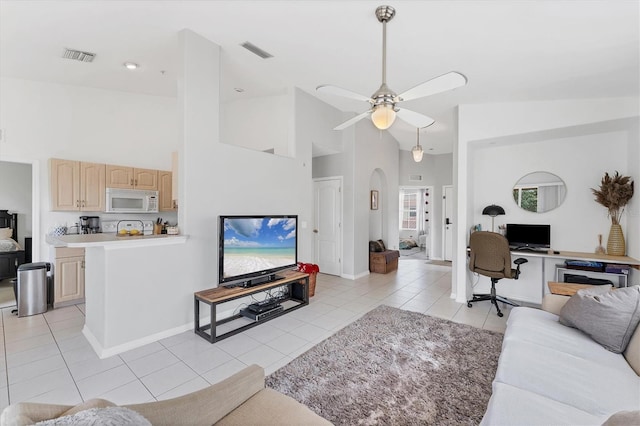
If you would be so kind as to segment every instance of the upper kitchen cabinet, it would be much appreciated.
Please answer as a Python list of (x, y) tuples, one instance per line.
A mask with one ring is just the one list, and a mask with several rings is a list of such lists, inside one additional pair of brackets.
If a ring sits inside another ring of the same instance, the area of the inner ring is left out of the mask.
[(173, 195), (173, 185), (172, 172), (168, 171), (158, 171), (159, 202), (159, 211), (177, 211), (177, 204), (174, 200)]
[(106, 165), (106, 186), (110, 188), (137, 189), (158, 191), (158, 170), (144, 169), (128, 167), (112, 165)]
[(101, 164), (59, 159), (50, 159), (51, 208), (54, 211), (89, 211), (94, 212), (105, 211), (105, 165)]

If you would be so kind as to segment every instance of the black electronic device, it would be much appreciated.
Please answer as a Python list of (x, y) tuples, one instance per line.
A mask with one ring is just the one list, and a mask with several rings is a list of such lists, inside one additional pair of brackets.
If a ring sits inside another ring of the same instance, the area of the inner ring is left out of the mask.
[(506, 237), (509, 242), (509, 247), (515, 250), (530, 249), (546, 249), (550, 248), (550, 225), (530, 224), (506, 224)]
[(609, 280), (590, 277), (582, 275), (564, 274), (564, 282), (569, 283), (573, 283), (595, 285), (609, 285), (614, 286), (613, 282)]
[(297, 215), (255, 215), (253, 216), (219, 216), (219, 283), (225, 287), (234, 286), (250, 287), (279, 279), (275, 272), (296, 267), (297, 263)]
[(266, 311), (260, 312), (255, 312), (247, 308), (240, 309), (239, 313), (244, 317), (248, 318), (252, 320), (257, 321), (263, 320), (274, 316), (283, 311), (284, 309), (281, 305), (277, 305)]
[(265, 301), (254, 303), (248, 306), (248, 309), (256, 313), (261, 313), (272, 309), (277, 306), (278, 306), (278, 302), (274, 300), (265, 300)]

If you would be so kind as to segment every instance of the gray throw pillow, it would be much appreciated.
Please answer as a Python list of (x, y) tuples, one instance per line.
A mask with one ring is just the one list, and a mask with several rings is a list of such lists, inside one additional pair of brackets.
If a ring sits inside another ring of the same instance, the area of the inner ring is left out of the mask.
[(617, 353), (622, 353), (626, 348), (640, 320), (640, 285), (608, 291), (604, 289), (586, 289), (580, 290), (567, 301), (560, 313), (560, 324), (579, 329), (608, 350)]

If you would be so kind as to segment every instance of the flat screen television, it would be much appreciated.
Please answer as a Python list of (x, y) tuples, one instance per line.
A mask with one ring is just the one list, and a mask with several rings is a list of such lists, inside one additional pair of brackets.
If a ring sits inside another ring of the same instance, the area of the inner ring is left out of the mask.
[(545, 248), (550, 248), (550, 225), (528, 224), (506, 224), (506, 237), (512, 249)]
[(297, 215), (258, 215), (254, 216), (219, 216), (219, 285), (241, 285), (246, 287), (277, 279), (276, 272), (295, 267), (297, 263)]

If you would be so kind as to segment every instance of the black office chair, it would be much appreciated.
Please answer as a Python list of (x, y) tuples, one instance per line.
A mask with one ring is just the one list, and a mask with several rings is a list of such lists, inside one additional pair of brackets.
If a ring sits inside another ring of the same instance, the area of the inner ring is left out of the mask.
[(503, 315), (497, 303), (499, 301), (512, 306), (518, 306), (517, 304), (497, 295), (495, 286), (498, 281), (503, 278), (512, 279), (518, 279), (520, 272), (520, 265), (529, 261), (523, 258), (518, 258), (513, 262), (517, 265), (516, 269), (511, 269), (511, 256), (508, 241), (505, 237), (498, 233), (483, 231), (477, 231), (471, 234), (470, 241), (470, 253), (469, 268), (471, 271), (491, 278), (491, 294), (473, 294), (473, 298), (469, 300), (467, 304), (470, 309), (472, 307), (472, 303), (481, 301), (490, 300), (492, 304), (496, 306), (498, 316), (502, 317)]

